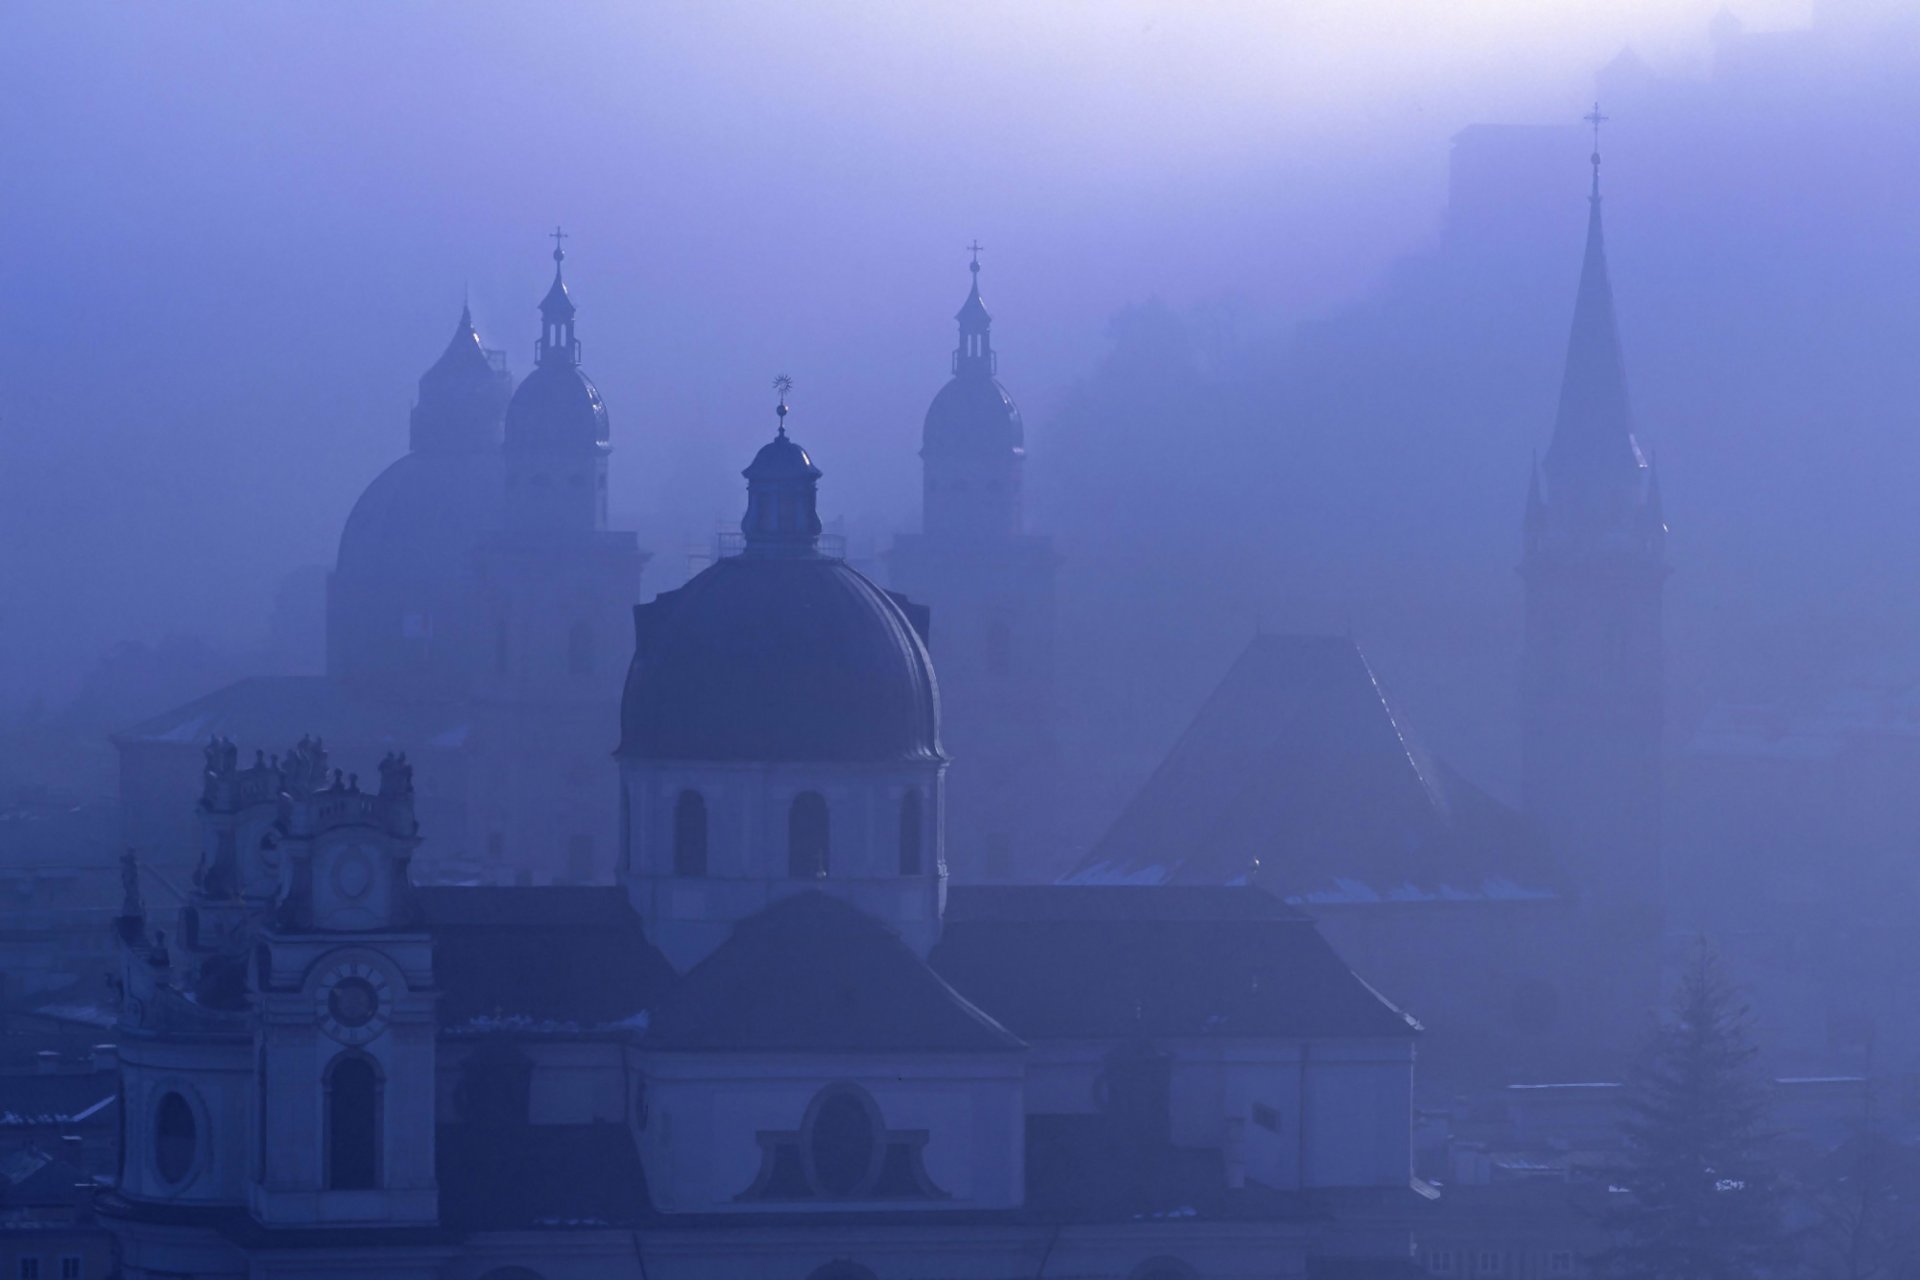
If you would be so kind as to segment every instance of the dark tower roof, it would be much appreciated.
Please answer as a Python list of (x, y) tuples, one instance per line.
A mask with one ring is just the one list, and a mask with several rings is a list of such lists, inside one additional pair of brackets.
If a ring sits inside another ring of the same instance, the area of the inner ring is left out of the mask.
[(685, 585), (635, 609), (636, 647), (623, 698), (621, 754), (654, 760), (882, 761), (940, 758), (938, 693), (926, 641), (928, 611), (879, 587), (843, 560), (820, 553), (816, 490), (821, 473), (804, 449), (785, 435), (784, 424), (745, 471), (749, 494), (743, 553), (721, 559)]
[(1545, 480), (1544, 506), (1553, 511), (1552, 530), (1539, 516), (1541, 500), (1530, 496), (1529, 523), (1563, 539), (1585, 543), (1612, 542), (1624, 533), (1643, 534), (1643, 518), (1649, 485), (1648, 466), (1636, 440), (1605, 248), (1599, 175), (1598, 124), (1602, 119), (1597, 108), (1589, 118), (1596, 130), (1586, 243), (1552, 438), (1535, 480)]
[(960, 339), (952, 360), (953, 377), (935, 397), (928, 410), (923, 429), (923, 456), (988, 454), (1011, 450), (1017, 455), (1024, 452), (1024, 427), (1018, 410), (1007, 390), (996, 380), (997, 358), (991, 346), (991, 319), (980, 294), (978, 245), (969, 266), (972, 279), (969, 294), (956, 315)]
[(580, 368), (580, 345), (575, 335), (576, 310), (563, 280), (562, 265), (565, 255), (559, 243), (565, 234), (555, 229), (554, 280), (541, 303), (542, 333), (536, 344), (536, 366), (515, 393), (506, 413), (505, 433), (507, 448), (545, 451), (605, 447), (610, 439), (608, 416), (598, 390)]
[(502, 418), (512, 387), (511, 377), (488, 356), (473, 325), (470, 309), (465, 306), (446, 349), (420, 378), (418, 398), (411, 416), (410, 447), (416, 451), (446, 452), (490, 450), (500, 443)]

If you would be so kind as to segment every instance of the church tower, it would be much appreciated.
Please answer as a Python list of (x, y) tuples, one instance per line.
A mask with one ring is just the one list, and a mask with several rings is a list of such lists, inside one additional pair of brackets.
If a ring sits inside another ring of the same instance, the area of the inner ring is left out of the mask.
[(614, 871), (617, 813), (608, 801), (615, 734), (606, 710), (617, 698), (624, 675), (629, 611), (637, 599), (646, 558), (633, 532), (608, 529), (609, 417), (599, 392), (582, 368), (574, 304), (563, 276), (563, 233), (555, 230), (554, 277), (541, 303), (535, 367), (516, 389), (506, 410), (504, 427), (505, 525), (485, 541), (480, 553), (472, 805), (471, 832), (486, 864), (514, 867), (540, 881), (609, 881)]
[(979, 245), (970, 246), (971, 289), (956, 315), (959, 337), (949, 379), (928, 408), (922, 432), (923, 530), (898, 536), (888, 558), (891, 585), (930, 606), (944, 707), (943, 740), (953, 761), (948, 777), (948, 864), (956, 881), (1051, 880), (1069, 866), (1058, 843), (1058, 753), (1055, 735), (1053, 661), (1056, 556), (1049, 538), (1025, 532), (1022, 499), (1025, 440), (1021, 415), (999, 378), (989, 315), (980, 292)]
[[(1662, 593), (1666, 576), (1665, 527), (1657, 478), (1635, 439), (1604, 245), (1596, 106), (1592, 186), (1584, 257), (1551, 443), (1529, 478), (1521, 569), (1525, 595), (1523, 686), (1524, 804), (1578, 890), (1594, 945), (1619, 958), (1656, 956), (1664, 898), (1661, 824), (1663, 709)], [(1646, 988), (1646, 974), (1621, 983)]]

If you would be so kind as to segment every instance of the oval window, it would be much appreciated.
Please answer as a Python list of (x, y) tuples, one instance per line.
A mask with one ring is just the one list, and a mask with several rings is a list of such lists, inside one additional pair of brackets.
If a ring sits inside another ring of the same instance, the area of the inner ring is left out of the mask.
[(167, 1183), (177, 1185), (185, 1181), (193, 1166), (197, 1137), (194, 1113), (185, 1099), (178, 1092), (169, 1092), (162, 1097), (156, 1112), (154, 1136), (154, 1153), (156, 1170)]

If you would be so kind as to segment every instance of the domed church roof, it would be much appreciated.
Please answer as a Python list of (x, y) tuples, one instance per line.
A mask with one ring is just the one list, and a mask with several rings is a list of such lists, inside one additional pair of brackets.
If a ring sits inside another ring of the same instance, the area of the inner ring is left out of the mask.
[(990, 339), (991, 318), (980, 295), (978, 245), (969, 268), (973, 278), (969, 295), (957, 313), (960, 342), (953, 359), (953, 377), (936, 395), (929, 408), (923, 426), (923, 456), (994, 453), (1006, 450), (1024, 452), (1024, 426), (1011, 396), (994, 375), (998, 364)]
[(636, 610), (636, 648), (623, 696), (621, 754), (643, 758), (698, 761), (863, 762), (939, 759), (938, 690), (926, 642), (927, 610), (883, 589), (839, 558), (820, 554), (815, 496), (819, 470), (783, 430), (744, 473), (750, 482), (745, 549)]
[(563, 281), (561, 265), (565, 256), (557, 241), (563, 234), (556, 230), (555, 277), (540, 305), (543, 321), (542, 334), (536, 345), (536, 367), (519, 386), (506, 410), (505, 434), (508, 449), (565, 450), (606, 446), (611, 438), (607, 412), (597, 388), (580, 368), (580, 347), (574, 332), (576, 310)]
[(935, 396), (928, 409), (923, 426), (923, 450), (930, 454), (978, 452), (984, 448), (1024, 450), (1024, 427), (1020, 412), (1004, 386), (995, 378), (985, 373), (963, 372), (952, 377)]

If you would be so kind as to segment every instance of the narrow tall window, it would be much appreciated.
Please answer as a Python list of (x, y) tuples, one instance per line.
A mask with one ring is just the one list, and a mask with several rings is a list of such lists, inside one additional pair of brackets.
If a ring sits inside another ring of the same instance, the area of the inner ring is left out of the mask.
[(168, 1184), (178, 1185), (184, 1182), (192, 1169), (197, 1143), (196, 1121), (191, 1107), (178, 1092), (169, 1092), (161, 1098), (155, 1117), (154, 1140), (155, 1168)]
[(346, 1055), (337, 1060), (327, 1078), (327, 1186), (333, 1190), (371, 1189), (378, 1185), (378, 1160), (380, 1117), (380, 1083), (373, 1062), (357, 1055)]
[(922, 804), (918, 789), (909, 789), (902, 800), (900, 815), (899, 848), (899, 869), (901, 875), (918, 875), (922, 869)]
[(829, 866), (829, 815), (825, 798), (816, 792), (804, 792), (794, 798), (789, 813), (789, 874), (795, 878), (826, 878)]
[(690, 789), (681, 791), (675, 803), (674, 818), (673, 868), (675, 876), (700, 877), (707, 875), (708, 828), (707, 809), (702, 794)]

